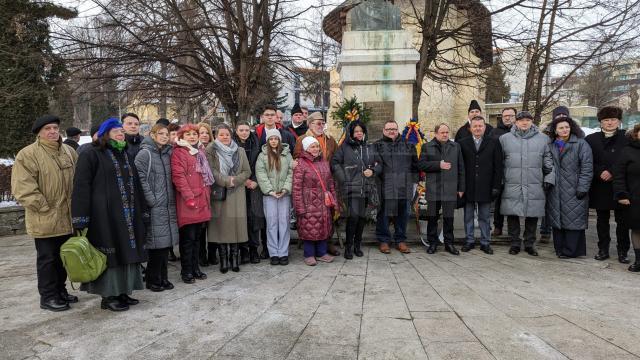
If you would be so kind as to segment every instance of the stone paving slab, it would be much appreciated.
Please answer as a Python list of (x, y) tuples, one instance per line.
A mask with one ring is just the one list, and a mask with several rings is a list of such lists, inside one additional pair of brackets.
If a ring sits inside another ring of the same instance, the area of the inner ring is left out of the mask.
[(535, 258), (523, 253), (511, 257), (506, 246), (494, 246), (495, 255), (487, 255), (477, 250), (455, 256), (442, 252), (429, 256), (414, 242), (412, 254), (382, 254), (373, 246), (365, 246), (365, 257), (347, 261), (340, 257), (333, 263), (309, 267), (302, 264), (302, 252), (292, 245), (290, 266), (272, 266), (265, 262), (242, 266), (241, 272), (222, 274), (212, 267), (204, 268), (209, 278), (190, 286), (179, 281), (179, 265), (170, 263), (169, 276), (176, 286), (175, 290), (158, 293), (139, 291), (134, 296), (142, 302), (125, 313), (113, 313), (99, 309), (99, 297), (69, 289), (81, 299), (69, 312), (53, 313), (39, 309), (35, 272), (35, 252), (32, 239), (22, 236), (0, 237), (0, 359), (6, 359), (404, 359), (640, 359), (640, 278), (615, 261), (599, 262), (592, 259), (596, 240), (593, 230), (588, 233), (589, 257), (569, 260), (557, 260), (550, 244), (539, 245), (540, 256)]

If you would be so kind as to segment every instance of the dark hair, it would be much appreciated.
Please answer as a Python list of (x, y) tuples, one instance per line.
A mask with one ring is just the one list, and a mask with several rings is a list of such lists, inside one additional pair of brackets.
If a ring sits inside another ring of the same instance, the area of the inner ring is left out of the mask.
[(554, 119), (548, 126), (549, 136), (554, 140), (556, 136), (556, 129), (558, 124), (562, 122), (567, 122), (570, 127), (570, 134), (574, 134), (579, 138), (583, 138), (585, 135), (579, 125), (570, 117), (563, 117)]
[(506, 111), (508, 110), (512, 110), (514, 113), (514, 115), (518, 113), (517, 109), (514, 107), (507, 107), (502, 109), (501, 114), (502, 114)]
[(441, 127), (446, 126), (449, 130), (450, 132), (451, 130), (450, 126), (446, 123), (443, 122), (438, 124), (434, 127), (434, 132), (437, 133)]
[(394, 123), (396, 124), (398, 123), (394, 120), (386, 120), (383, 125), (383, 128), (386, 124), (390, 123)]
[(481, 121), (486, 122), (485, 118), (481, 116), (474, 116), (470, 121), (479, 120), (483, 120)]
[(170, 123), (167, 127), (167, 129), (170, 131), (168, 132), (177, 131), (180, 129), (180, 125), (174, 123)]
[(246, 121), (239, 121), (236, 125), (236, 131), (239, 126), (248, 126), (251, 130), (251, 125)]
[(140, 121), (139, 117), (134, 113), (126, 113), (121, 116), (121, 122), (123, 122), (126, 117), (133, 117), (137, 119), (139, 121)]
[(269, 110), (272, 110), (277, 113), (277, 109), (278, 110), (276, 106), (272, 104), (268, 104), (264, 106), (261, 113), (262, 115), (265, 111)]
[(233, 135), (234, 132), (230, 126), (224, 123), (220, 123), (222, 124), (218, 124), (215, 128), (216, 132), (217, 135), (221, 129), (225, 129), (230, 133), (228, 134)]

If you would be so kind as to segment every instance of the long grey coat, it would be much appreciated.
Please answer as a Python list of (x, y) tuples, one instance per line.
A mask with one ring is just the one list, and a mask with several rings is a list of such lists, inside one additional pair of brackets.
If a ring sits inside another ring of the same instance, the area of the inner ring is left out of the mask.
[(549, 137), (541, 133), (536, 126), (532, 126), (524, 135), (514, 125), (510, 132), (503, 135), (499, 138), (503, 150), (504, 162), (504, 189), (501, 202), (501, 214), (523, 217), (541, 217), (545, 215), (545, 195), (543, 186), (544, 182), (555, 184), (555, 176), (552, 156), (548, 145)]
[(593, 175), (593, 158), (590, 146), (583, 138), (579, 138), (572, 134), (562, 152), (551, 142), (550, 149), (553, 157), (555, 177), (555, 185), (547, 196), (547, 210), (551, 226), (557, 229), (574, 230), (582, 230), (587, 228), (588, 222), (588, 211), (589, 197), (578, 200), (575, 193), (580, 192), (588, 193)]
[(142, 142), (138, 153), (135, 159), (135, 164), (139, 177), (145, 200), (149, 208), (151, 222), (147, 229), (145, 249), (159, 249), (172, 247), (178, 244), (179, 237), (178, 232), (175, 195), (171, 175), (171, 160), (172, 146), (166, 145), (160, 150), (150, 137), (146, 137)]
[(208, 242), (227, 244), (232, 243), (243, 243), (248, 241), (246, 197), (244, 184), (251, 175), (251, 170), (249, 162), (244, 148), (238, 147), (240, 165), (236, 174), (232, 175), (234, 178), (234, 188), (230, 187), (230, 176), (221, 175), (219, 159), (214, 142), (206, 147), (207, 158), (216, 184), (227, 186), (227, 196), (225, 201), (214, 201), (212, 197), (211, 208), (212, 216), (208, 226)]
[[(465, 166), (460, 146), (459, 144), (451, 141), (441, 144), (435, 138), (422, 147), (420, 159), (418, 165), (419, 169), (426, 172), (426, 201), (457, 201), (458, 197), (457, 192), (465, 192)], [(451, 162), (451, 169), (443, 171), (440, 167), (440, 161)]]

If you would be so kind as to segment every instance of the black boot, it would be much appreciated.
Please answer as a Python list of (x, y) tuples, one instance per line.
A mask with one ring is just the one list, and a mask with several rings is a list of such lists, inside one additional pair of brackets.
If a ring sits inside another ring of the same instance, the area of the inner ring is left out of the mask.
[(228, 272), (229, 268), (229, 255), (227, 249), (228, 251), (228, 244), (219, 244), (218, 247), (219, 256), (220, 264), (220, 272), (224, 274)]
[(258, 253), (257, 249), (255, 246), (251, 246), (250, 245), (249, 250), (250, 263), (255, 264), (260, 263), (260, 257)]
[(218, 265), (218, 261), (217, 252), (219, 245), (216, 243), (209, 243), (208, 246), (208, 262), (212, 265)]
[(239, 245), (237, 244), (230, 244), (230, 266), (232, 271), (235, 272), (239, 272), (240, 268), (239, 269), (240, 262), (239, 249)]
[(630, 263), (630, 259), (628, 258), (626, 253), (618, 252), (618, 261), (623, 264), (627, 264)]
[(446, 251), (453, 255), (459, 255), (460, 253), (453, 244), (445, 244), (445, 251)]
[(628, 270), (632, 272), (640, 272), (640, 249), (634, 249), (635, 257), (635, 262), (631, 265), (629, 266)]
[[(344, 253), (343, 255), (345, 259), (353, 259), (353, 249), (352, 251), (353, 245), (353, 234), (347, 234), (347, 238), (344, 246)], [(351, 235), (351, 238), (348, 236)]]
[(270, 257), (267, 245), (267, 243), (266, 239), (263, 239), (262, 242), (262, 250), (260, 256), (261, 259), (269, 259)]
[(364, 255), (362, 250), (361, 249), (361, 239), (356, 239), (354, 243), (354, 255), (358, 257), (362, 257)]
[(246, 264), (250, 262), (249, 251), (248, 245), (246, 243), (242, 243), (244, 244), (239, 245), (240, 253), (240, 264)]

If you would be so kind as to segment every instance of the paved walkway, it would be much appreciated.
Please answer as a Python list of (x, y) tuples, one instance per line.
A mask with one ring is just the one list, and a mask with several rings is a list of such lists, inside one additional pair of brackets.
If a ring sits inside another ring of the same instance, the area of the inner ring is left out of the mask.
[(308, 267), (302, 264), (301, 251), (293, 247), (290, 266), (272, 266), (266, 263), (243, 266), (241, 272), (223, 275), (209, 267), (204, 269), (210, 277), (191, 286), (179, 282), (177, 265), (170, 265), (170, 278), (176, 285), (175, 290), (159, 293), (140, 291), (133, 295), (142, 302), (125, 313), (114, 313), (99, 309), (99, 297), (71, 291), (80, 296), (80, 302), (64, 314), (39, 310), (35, 274), (35, 252), (31, 238), (24, 236), (0, 238), (0, 358), (77, 359), (165, 359), (511, 359), (636, 359), (640, 357), (640, 277), (616, 262), (599, 262), (592, 260), (594, 237), (589, 234), (590, 256), (584, 259), (562, 261), (553, 256), (551, 245), (539, 245), (540, 257), (534, 258), (522, 253), (517, 256), (508, 255), (506, 246), (495, 246), (496, 254), (491, 257), (477, 250), (455, 257), (441, 252), (429, 256), (416, 243), (413, 253), (383, 255), (373, 247), (365, 248), (365, 257), (346, 262), (341, 256), (335, 263)]

